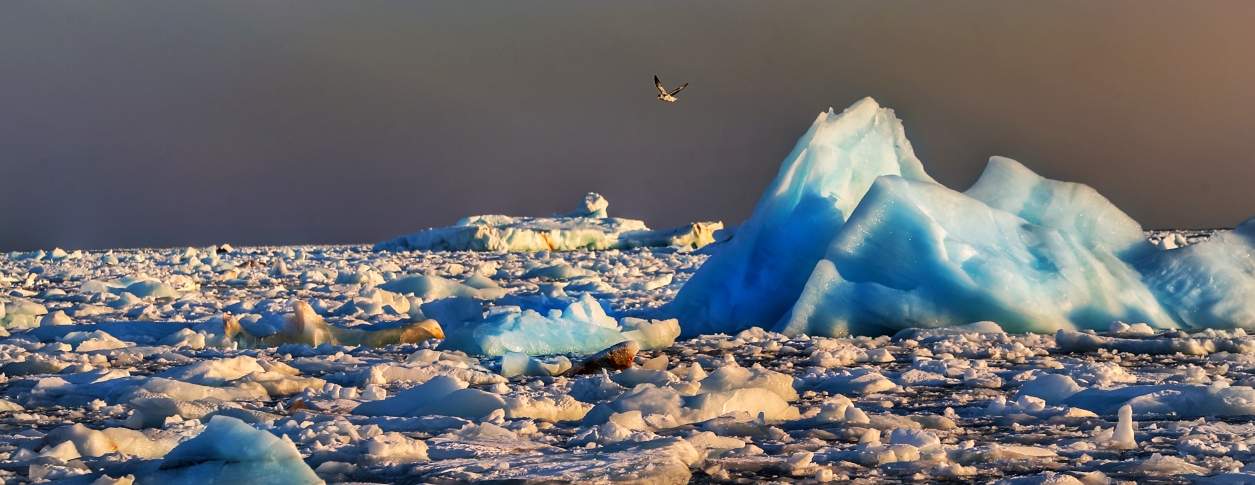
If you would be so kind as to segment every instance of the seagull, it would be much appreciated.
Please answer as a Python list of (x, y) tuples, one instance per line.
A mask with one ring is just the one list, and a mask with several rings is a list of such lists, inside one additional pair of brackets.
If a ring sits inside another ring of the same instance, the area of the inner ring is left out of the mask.
[(678, 99), (674, 96), (686, 87), (688, 82), (672, 91), (668, 92), (659, 80), (657, 76), (654, 76), (654, 80), (657, 87), (661, 93), (657, 98), (667, 102), (674, 102)]

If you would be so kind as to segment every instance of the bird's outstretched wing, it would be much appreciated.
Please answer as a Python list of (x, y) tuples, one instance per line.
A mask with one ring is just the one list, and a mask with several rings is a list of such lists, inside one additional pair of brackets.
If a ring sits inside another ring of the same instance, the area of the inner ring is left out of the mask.
[(667, 91), (659, 80), (657, 76), (654, 76), (654, 80), (657, 88), (663, 94), (668, 94)]
[[(689, 83), (685, 83), (685, 84), (666, 94), (673, 96), (677, 93), (684, 89), (688, 84)], [(660, 87), (661, 90), (661, 84), (659, 87)]]

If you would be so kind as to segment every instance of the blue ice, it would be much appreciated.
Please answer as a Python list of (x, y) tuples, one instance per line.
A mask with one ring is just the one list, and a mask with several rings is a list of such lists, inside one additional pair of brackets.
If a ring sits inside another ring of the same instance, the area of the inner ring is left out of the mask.
[(754, 326), (768, 326), (780, 319), (795, 302), (815, 265), (823, 257), (829, 243), (879, 175), (899, 175), (909, 179), (931, 182), (904, 135), (902, 124), (889, 109), (881, 108), (873, 99), (865, 98), (841, 113), (822, 112), (785, 161), (775, 179), (761, 197), (750, 219), (738, 229), (735, 237), (709, 259), (679, 293), (671, 306), (672, 314), (681, 321), (683, 336), (721, 332), (732, 333)]
[(1207, 241), (1172, 250), (1159, 252), (1137, 264), (1146, 282), (1162, 303), (1189, 328), (1215, 328), (1219, 329), (1240, 328), (1255, 330), (1255, 217), (1244, 222), (1232, 231), (1219, 233)]
[(599, 303), (590, 296), (586, 295), (562, 310), (550, 310), (546, 315), (536, 311), (505, 307), (496, 307), (495, 311), (482, 320), (471, 322), (456, 328), (446, 330), (447, 338), (440, 345), (440, 350), (460, 350), (472, 355), (488, 355), (499, 356), (511, 351), (531, 355), (547, 355), (571, 353), (585, 353), (599, 351), (626, 340), (615, 320), (607, 315)]
[[(1063, 230), (1036, 224), (938, 184), (887, 176), (879, 179), (832, 241), (825, 259), (819, 262), (791, 312), (774, 329), (787, 334), (837, 335), (890, 333), (905, 328), (922, 328), (961, 325), (984, 320), (995, 321), (1008, 331), (1022, 332), (1085, 328), (1105, 330), (1113, 320), (1145, 322), (1156, 328), (1176, 328), (1176, 322), (1163, 310), (1136, 271), (1112, 251), (1127, 249), (1102, 243), (1104, 235)], [(1076, 227), (1070, 222), (1059, 225), (1066, 230)]]
[(799, 143), (736, 236), (717, 251), (683, 287), (670, 308), (686, 335), (736, 332), (755, 325), (786, 333), (836, 336), (891, 333), (898, 329), (944, 327), (990, 320), (1013, 332), (1052, 332), (1058, 329), (1107, 329), (1113, 320), (1145, 323), (1155, 329), (1255, 327), (1255, 220), (1204, 243), (1163, 252), (1147, 241), (1140, 225), (1089, 186), (1043, 178), (1012, 159), (993, 157), (979, 181), (963, 193), (939, 185), (924, 173), (892, 112), (865, 98), (841, 114), (823, 113)]

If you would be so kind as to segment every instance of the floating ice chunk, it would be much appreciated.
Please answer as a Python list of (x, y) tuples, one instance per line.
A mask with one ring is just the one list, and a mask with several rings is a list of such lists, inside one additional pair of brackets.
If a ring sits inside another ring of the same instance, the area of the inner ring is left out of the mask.
[(506, 294), (506, 290), (494, 285), (489, 286), (482, 284), (474, 287), (438, 276), (432, 275), (415, 275), (401, 278), (384, 283), (379, 288), (388, 291), (405, 295), (411, 294), (426, 301), (430, 301), (453, 297), (463, 297), (487, 300), (494, 300), (500, 298)]
[(997, 323), (990, 321), (982, 321), (964, 325), (958, 325), (949, 327), (927, 328), (910, 328), (904, 329), (894, 334), (893, 340), (905, 340), (909, 339), (918, 341), (935, 337), (970, 334), (974, 333), (981, 334), (1005, 334), (1003, 330)]
[(137, 482), (143, 484), (197, 483), (231, 485), (243, 483), (262, 484), (319, 484), (324, 483), (303, 460), (295, 445), (285, 437), (281, 439), (267, 432), (254, 429), (239, 419), (223, 416), (214, 416), (198, 436), (179, 445), (167, 454), (156, 472), (139, 475)]
[(1009, 478), (996, 481), (993, 485), (1088, 485), (1071, 475), (1047, 471), (1036, 475), (1023, 477)]
[(709, 420), (729, 413), (744, 412), (751, 416), (763, 415), (767, 419), (797, 419), (799, 411), (773, 392), (759, 388), (749, 388), (718, 392), (709, 392), (687, 397), (670, 388), (661, 388), (648, 384), (641, 384), (610, 402), (596, 405), (584, 418), (584, 424), (598, 424), (606, 422), (613, 414), (638, 411), (644, 416), (653, 415), (671, 416), (679, 424)]
[[(438, 460), (413, 466), (407, 477), (421, 483), (438, 483), (476, 481), (510, 483), (605, 483), (609, 472), (616, 482), (667, 485), (688, 483), (691, 478), (690, 466), (696, 463), (702, 456), (688, 441), (678, 437), (667, 437), (641, 442), (629, 440), (593, 449), (552, 453), (524, 453), (510, 452), (486, 458), (474, 458)], [(468, 470), (478, 470), (476, 474), (468, 477)]]
[(217, 387), (255, 372), (266, 372), (256, 358), (242, 355), (232, 358), (207, 360), (186, 366), (172, 368), (155, 375), (157, 376), (195, 384)]
[(521, 353), (508, 352), (502, 357), (501, 368), (501, 374), (506, 377), (523, 376), (553, 376), (560, 375), (572, 367), (570, 360), (563, 356), (557, 356), (552, 363), (543, 362)]
[(1018, 391), (1018, 395), (1039, 397), (1049, 404), (1059, 404), (1069, 397), (1084, 389), (1071, 377), (1057, 374), (1042, 374), (1031, 380), (1024, 383)]
[(68, 325), (72, 325), (74, 322), (70, 317), (66, 315), (64, 311), (58, 310), (58, 311), (46, 314), (40, 320), (39, 326)]
[(1149, 475), (1158, 475), (1162, 476), (1191, 474), (1202, 475), (1211, 473), (1210, 469), (1190, 463), (1180, 458), (1169, 456), (1164, 456), (1159, 453), (1153, 453), (1149, 458), (1128, 463), (1115, 463), (1108, 467), (1103, 467), (1109, 472), (1116, 472), (1124, 474)]
[(548, 355), (570, 353), (585, 353), (605, 349), (628, 339), (617, 328), (612, 318), (607, 317), (599, 304), (586, 294), (584, 299), (575, 302), (560, 312), (553, 311), (548, 317), (532, 310), (516, 311), (504, 311), (490, 315), (482, 321), (470, 323), (450, 331), (447, 339), (439, 345), (439, 350), (460, 350), (469, 354), (484, 355), (503, 355), (508, 352), (516, 352), (528, 355)]
[(1105, 415), (1116, 414), (1122, 406), (1129, 405), (1135, 414), (1174, 414), (1181, 417), (1216, 416), (1238, 416), (1255, 414), (1255, 389), (1245, 386), (1231, 386), (1221, 383), (1214, 383), (1210, 385), (1184, 384), (1150, 385), (1131, 386), (1111, 389), (1086, 389), (1063, 400), (1062, 404), (1081, 408)]
[(362, 345), (375, 348), (395, 343), (415, 343), (434, 338), (444, 338), (443, 330), (435, 320), (428, 320), (372, 331), (353, 328), (344, 328), (330, 325), (315, 312), (310, 305), (302, 301), (295, 301), (292, 308), (294, 312), (284, 316), (284, 327), (280, 332), (259, 337), (253, 335), (244, 329), (236, 318), (229, 315), (224, 317), (223, 332), (227, 340), (235, 343), (242, 348), (257, 348), (261, 346), (277, 346), (287, 344), (305, 344), (312, 347), (324, 344), (337, 345)]
[(1114, 336), (1130, 337), (1143, 336), (1152, 336), (1156, 333), (1154, 329), (1144, 323), (1139, 323), (1129, 324), (1118, 321), (1113, 321), (1108, 328), (1108, 333)]
[(822, 112), (782, 165), (776, 178), (761, 197), (750, 219), (737, 230), (736, 236), (715, 253), (683, 287), (672, 304), (672, 315), (679, 318), (684, 335), (730, 333), (780, 320), (798, 298), (810, 274), (832, 240), (878, 176), (892, 174), (920, 181), (933, 182), (923, 169), (892, 110), (882, 108), (873, 100), (867, 97), (840, 113)]
[(415, 416), (426, 416), (433, 415), (472, 418), (481, 418), (487, 416), (495, 411), (506, 409), (506, 403), (500, 396), (476, 389), (461, 389), (452, 392), (440, 399), (425, 405), (419, 408), (410, 415)]
[(1161, 355), (1178, 353), (1201, 356), (1220, 351), (1247, 353), (1255, 351), (1255, 343), (1242, 340), (1194, 338), (1124, 339), (1060, 329), (1056, 334), (1056, 343), (1062, 352), (1090, 352), (1104, 349), (1141, 354)]
[(795, 401), (800, 397), (794, 387), (794, 377), (768, 370), (756, 363), (753, 367), (747, 368), (736, 365), (730, 365), (719, 368), (700, 381), (702, 392), (718, 392), (748, 388), (759, 388), (766, 389), (774, 393), (786, 401)]
[(93, 457), (118, 452), (149, 459), (163, 457), (178, 444), (178, 438), (173, 436), (154, 440), (140, 432), (125, 428), (107, 428), (103, 430), (93, 430), (79, 424), (54, 429), (42, 440), (50, 445), (70, 442), (81, 456)]
[(620, 329), (626, 339), (639, 342), (641, 350), (657, 350), (671, 347), (681, 332), (678, 320), (674, 319), (648, 321), (629, 317), (622, 319)]
[(123, 348), (135, 345), (134, 344), (120, 340), (105, 332), (100, 330), (96, 330), (88, 332), (69, 332), (65, 336), (56, 338), (57, 341), (75, 346), (75, 352), (86, 352), (100, 350), (105, 350)]
[(592, 409), (594, 405), (581, 402), (568, 395), (562, 395), (554, 397), (530, 397), (526, 395), (506, 398), (505, 417), (509, 419), (540, 419), (557, 422), (564, 421), (579, 421)]
[(1069, 233), (1032, 223), (937, 184), (911, 181), (897, 176), (883, 176), (875, 182), (853, 214), (833, 239), (826, 258), (818, 263), (795, 307), (775, 328), (782, 333), (837, 336), (882, 334), (904, 328), (951, 326), (980, 321), (997, 321), (1002, 328), (1018, 332), (1044, 332), (1060, 329), (1087, 328), (1106, 329), (1112, 319), (1144, 321), (1158, 328), (1175, 328), (1176, 322), (1161, 308), (1136, 272), (1102, 244), (1090, 249)]
[(811, 390), (833, 394), (867, 394), (885, 391), (893, 388), (897, 385), (876, 371), (857, 370), (853, 372), (845, 371), (824, 378), (811, 386)]
[(1134, 424), (1132, 420), (1132, 407), (1126, 404), (1118, 410), (1118, 423), (1111, 441), (1109, 447), (1117, 449), (1132, 449), (1137, 447), (1134, 434)]
[(410, 416), (417, 410), (427, 405), (443, 399), (454, 392), (467, 387), (465, 382), (446, 376), (437, 376), (424, 383), (399, 392), (393, 397), (364, 403), (354, 408), (353, 414), (368, 416)]
[(581, 268), (575, 267), (564, 261), (560, 261), (552, 265), (536, 267), (527, 271), (520, 276), (521, 279), (526, 279), (537, 278), (555, 280), (564, 280), (586, 276), (596, 276), (595, 272)]
[(173, 286), (158, 280), (148, 278), (144, 278), (133, 282), (122, 288), (112, 288), (111, 291), (118, 294), (125, 293), (129, 293), (139, 298), (177, 298), (180, 294)]
[(380, 463), (384, 462), (402, 464), (411, 463), (429, 460), (427, 453), (428, 448), (425, 442), (415, 439), (410, 439), (399, 433), (391, 432), (369, 438), (365, 444), (365, 461), (369, 463)]
[(512, 217), (501, 215), (484, 215), (465, 218), (452, 227), (430, 229), (379, 243), (374, 246), (375, 251), (421, 250), (426, 251), (516, 251), (520, 252), (622, 249), (665, 246), (698, 248), (714, 241), (712, 233), (723, 228), (719, 222), (702, 222), (670, 229), (654, 231), (648, 229), (642, 221), (607, 217), (608, 202), (599, 195), (589, 193), (582, 201), (576, 211), (565, 216), (553, 216), (548, 218)]

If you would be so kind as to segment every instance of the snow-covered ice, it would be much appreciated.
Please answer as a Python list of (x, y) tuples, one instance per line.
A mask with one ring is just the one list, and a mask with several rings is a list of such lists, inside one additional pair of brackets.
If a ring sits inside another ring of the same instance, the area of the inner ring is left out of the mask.
[(502, 215), (482, 215), (461, 219), (455, 226), (429, 229), (378, 243), (375, 250), (491, 251), (515, 251), (526, 252), (548, 250), (554, 251), (624, 249), (643, 247), (675, 247), (697, 249), (715, 241), (715, 232), (723, 230), (721, 222), (698, 222), (685, 226), (660, 230), (651, 230), (640, 220), (608, 217), (607, 213), (608, 201), (598, 194), (588, 193), (573, 213), (546, 217), (514, 217)]
[[(202, 480), (227, 479), (240, 471), (286, 483), (511, 481), (572, 483), (614, 477), (641, 483), (721, 482), (744, 478), (810, 482), (856, 480), (884, 482), (1038, 480), (1047, 472), (1093, 484), (1100, 477), (1133, 482), (1172, 473), (1249, 480), (1251, 416), (1255, 411), (1255, 340), (1242, 330), (1158, 331), (1136, 323), (1111, 323), (1100, 332), (1019, 333), (988, 321), (953, 327), (903, 330), (894, 336), (791, 336), (760, 329), (674, 340), (678, 325), (663, 308), (708, 256), (669, 248), (531, 253), (459, 252), (375, 252), (366, 247), (237, 248), (229, 252), (173, 250), (117, 250), (64, 260), (0, 257), (5, 309), (71, 315), (71, 325), (11, 326), (1, 342), (0, 479), (90, 484), (98, 480), (177, 481), (187, 472)], [(300, 318), (347, 330), (377, 331), (435, 319), (447, 329), (479, 326), (528, 311), (547, 321), (564, 319), (612, 332), (626, 351), (589, 362), (596, 349), (549, 349), (557, 355), (478, 355), (442, 347), (442, 339), (374, 346), (315, 341), (248, 345), (225, 337), (227, 314), (253, 335), (281, 332)], [(179, 288), (177, 296), (126, 297), (86, 281), (114, 281), (137, 274)], [(563, 265), (601, 283), (549, 295), (532, 269)], [(640, 283), (670, 274), (673, 284), (646, 289)], [(437, 288), (497, 289), (476, 295)], [(205, 442), (219, 443), (258, 443), (216, 450)]]

